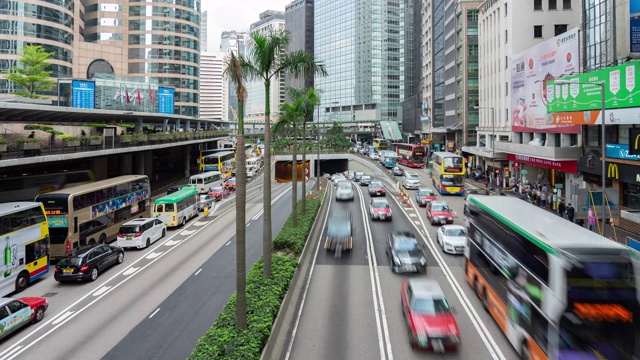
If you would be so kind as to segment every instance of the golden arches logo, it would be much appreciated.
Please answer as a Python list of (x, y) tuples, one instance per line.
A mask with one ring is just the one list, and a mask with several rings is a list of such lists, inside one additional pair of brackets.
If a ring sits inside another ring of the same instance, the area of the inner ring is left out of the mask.
[(619, 178), (619, 169), (617, 164), (609, 164), (608, 166), (607, 173), (607, 177), (612, 178), (618, 180)]
[(640, 134), (637, 134), (635, 137), (634, 146), (634, 150), (640, 150), (639, 147)]

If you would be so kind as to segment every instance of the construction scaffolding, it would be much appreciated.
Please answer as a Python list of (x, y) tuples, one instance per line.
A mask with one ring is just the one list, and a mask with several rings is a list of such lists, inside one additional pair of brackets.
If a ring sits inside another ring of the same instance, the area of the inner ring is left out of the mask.
[[(605, 236), (605, 230), (602, 225), (602, 218), (598, 214), (598, 210), (602, 208), (602, 203), (606, 204), (606, 208), (609, 213), (608, 219), (611, 219), (610, 224), (612, 228), (613, 232), (613, 240), (617, 241), (617, 237), (616, 230), (615, 226), (613, 222), (613, 215), (611, 211), (612, 204), (609, 200), (607, 195), (605, 191), (599, 190), (595, 190), (589, 189), (589, 208), (593, 215), (597, 227), (597, 231), (601, 236)], [(597, 194), (596, 198), (600, 198), (598, 202), (594, 198), (594, 194)], [(605, 223), (607, 218), (605, 213), (604, 215)]]

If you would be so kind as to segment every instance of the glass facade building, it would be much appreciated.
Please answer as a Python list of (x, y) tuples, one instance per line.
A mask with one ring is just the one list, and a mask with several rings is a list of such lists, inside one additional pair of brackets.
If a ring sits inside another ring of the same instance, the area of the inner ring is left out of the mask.
[(315, 86), (323, 91), (321, 107), (321, 117), (345, 121), (354, 119), (356, 111), (378, 109), (381, 121), (400, 121), (402, 117), (402, 103), (405, 99), (406, 87), (412, 86), (406, 83), (407, 73), (407, 63), (412, 61), (410, 48), (412, 44), (411, 37), (412, 33), (407, 34), (407, 28), (412, 29), (413, 18), (412, 1), (407, 0), (385, 1), (378, 0), (347, 2), (339, 2), (328, 0), (315, 0), (314, 13), (314, 41), (316, 58), (324, 63), (328, 73), (327, 77), (315, 76)]
[(614, 63), (616, 56), (614, 46), (613, 35), (615, 31), (615, 24), (613, 12), (614, 1), (602, 0), (590, 0), (584, 2), (583, 22), (584, 26), (585, 47), (583, 59), (585, 71), (593, 71), (610, 66)]
[[(314, 0), (296, 0), (285, 6), (285, 29), (290, 32), (291, 38), (291, 42), (288, 50), (291, 52), (296, 51), (303, 51), (309, 54), (314, 54), (314, 21), (313, 17), (314, 9)], [(285, 80), (287, 86), (306, 89), (312, 87), (314, 83), (312, 75), (303, 78), (301, 77), (297, 78), (287, 73)]]

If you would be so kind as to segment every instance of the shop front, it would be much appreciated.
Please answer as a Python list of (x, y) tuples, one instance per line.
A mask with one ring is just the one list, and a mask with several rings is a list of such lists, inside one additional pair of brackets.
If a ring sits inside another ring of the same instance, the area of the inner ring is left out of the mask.
[(574, 160), (552, 160), (523, 155), (513, 154), (506, 154), (510, 164), (510, 180), (515, 182), (520, 181), (524, 184), (535, 184), (539, 183), (557, 190), (558, 195), (563, 199), (567, 188), (575, 175), (577, 175), (578, 167), (578, 161)]

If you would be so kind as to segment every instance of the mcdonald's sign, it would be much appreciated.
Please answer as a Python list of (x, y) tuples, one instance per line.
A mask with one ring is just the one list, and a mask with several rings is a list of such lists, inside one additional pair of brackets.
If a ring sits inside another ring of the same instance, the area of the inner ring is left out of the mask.
[(607, 177), (610, 178), (617, 180), (620, 178), (620, 173), (619, 169), (618, 164), (614, 163), (609, 163), (607, 169)]
[(629, 131), (629, 154), (632, 155), (640, 155), (640, 128), (630, 128)]

